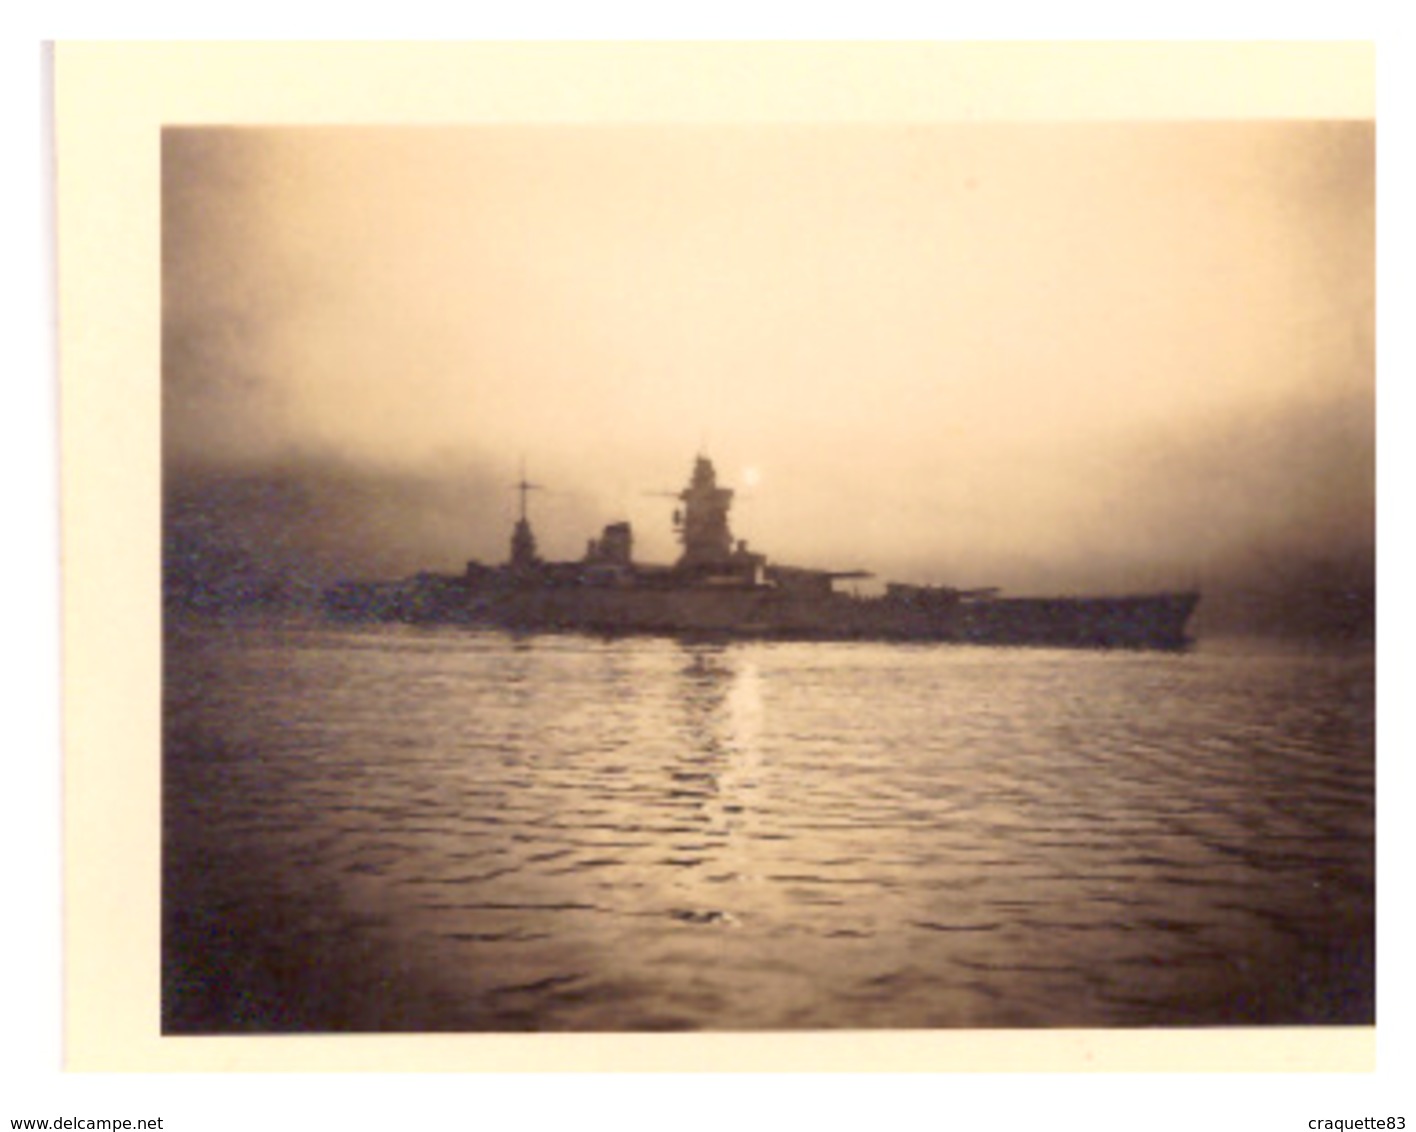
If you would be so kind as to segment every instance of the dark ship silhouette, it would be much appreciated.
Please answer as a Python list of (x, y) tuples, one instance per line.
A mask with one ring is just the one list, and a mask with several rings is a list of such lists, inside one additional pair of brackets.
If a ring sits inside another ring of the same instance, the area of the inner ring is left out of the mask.
[(422, 574), (397, 582), (341, 582), (324, 593), (325, 611), (340, 619), (482, 624), (524, 631), (568, 631), (794, 639), (932, 641), (981, 644), (1178, 649), (1187, 646), (1186, 625), (1200, 597), (1194, 592), (1098, 597), (1003, 597), (995, 590), (889, 583), (882, 595), (864, 597), (836, 590), (837, 582), (872, 576), (863, 570), (833, 571), (774, 564), (732, 536), (728, 522), (734, 491), (719, 485), (712, 462), (700, 454), (673, 518), (683, 553), (671, 566), (635, 562), (632, 531), (628, 522), (609, 523), (579, 561), (551, 562), (540, 559), (526, 509), (527, 494), (539, 486), (520, 479), (520, 512), (512, 531), (509, 561), (496, 567), (470, 561), (463, 575)]

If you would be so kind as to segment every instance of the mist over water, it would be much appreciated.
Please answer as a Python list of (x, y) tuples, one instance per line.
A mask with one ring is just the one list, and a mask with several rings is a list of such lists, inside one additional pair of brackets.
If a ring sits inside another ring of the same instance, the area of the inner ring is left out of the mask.
[(1373, 658), (1369, 649), (1205, 641), (1186, 655), (860, 644), (699, 643), (390, 626), (349, 627), (253, 619), (170, 621), (166, 654), (163, 1027), (169, 1032), (747, 1029), (1071, 1026), (1372, 1022), (1374, 1001)]

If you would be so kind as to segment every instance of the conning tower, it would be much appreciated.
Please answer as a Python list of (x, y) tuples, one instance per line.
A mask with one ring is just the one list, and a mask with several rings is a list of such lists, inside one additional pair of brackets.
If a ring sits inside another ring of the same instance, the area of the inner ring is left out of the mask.
[(676, 496), (684, 505), (674, 514), (675, 526), (684, 549), (674, 569), (681, 576), (717, 584), (760, 585), (764, 578), (765, 556), (752, 552), (745, 541), (734, 542), (728, 523), (728, 515), (734, 495), (733, 490), (718, 486), (714, 466), (707, 457), (700, 455), (696, 460), (689, 485)]
[(725, 565), (733, 561), (733, 541), (727, 521), (734, 491), (717, 486), (715, 467), (707, 457), (700, 455), (696, 459), (690, 483), (678, 496), (684, 506), (675, 515), (675, 524), (684, 550), (677, 564), (681, 567), (695, 567)]

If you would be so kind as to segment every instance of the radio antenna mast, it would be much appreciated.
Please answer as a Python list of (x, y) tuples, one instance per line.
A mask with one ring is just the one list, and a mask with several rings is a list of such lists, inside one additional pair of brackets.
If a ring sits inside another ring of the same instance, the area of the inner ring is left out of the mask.
[(524, 522), (527, 518), (527, 495), (529, 491), (545, 489), (540, 485), (526, 481), (525, 460), (523, 456), (520, 463), (519, 481), (512, 486), (519, 492), (519, 519)]

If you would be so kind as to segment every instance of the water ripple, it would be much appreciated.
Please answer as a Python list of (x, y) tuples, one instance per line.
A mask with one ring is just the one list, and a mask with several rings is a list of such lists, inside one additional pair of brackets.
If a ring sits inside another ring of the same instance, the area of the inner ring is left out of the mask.
[[(268, 1000), (270, 1028), (629, 1029), (1170, 1024), (1362, 1020), (1371, 1009), (1374, 793), (1371, 656), (1251, 647), (1166, 656), (864, 645), (691, 644), (413, 629), (243, 626), (197, 630), (170, 645), (164, 791), (168, 1026), (224, 1029)], [(299, 982), (321, 955), (319, 986)]]

